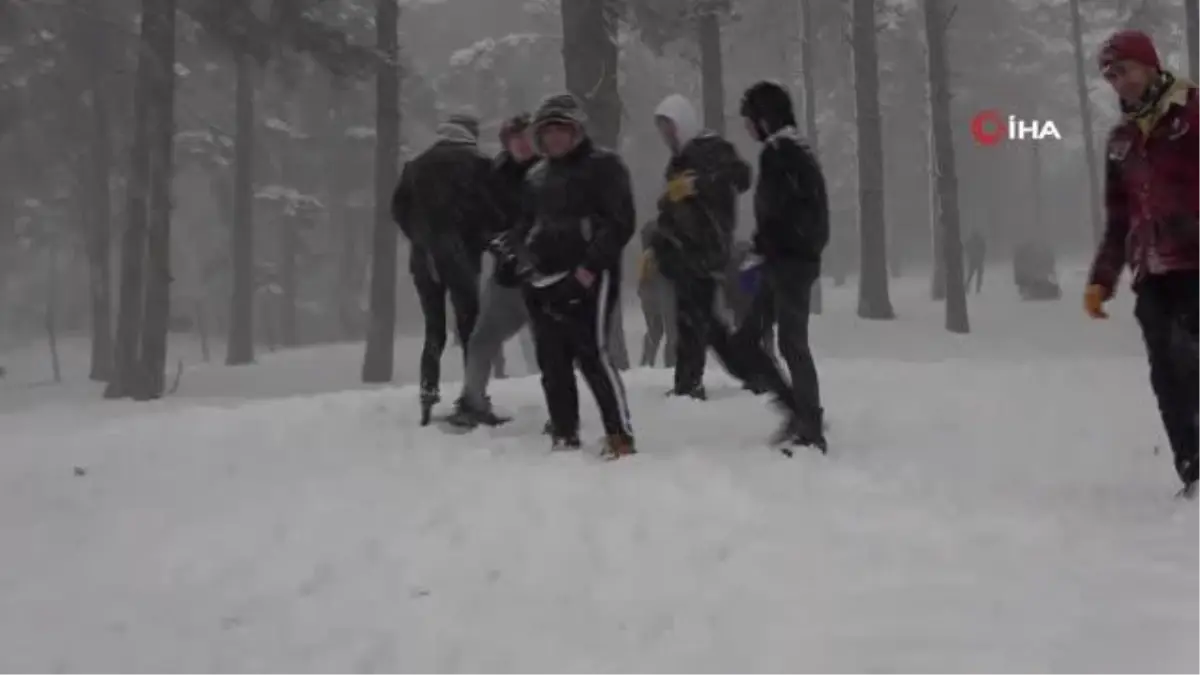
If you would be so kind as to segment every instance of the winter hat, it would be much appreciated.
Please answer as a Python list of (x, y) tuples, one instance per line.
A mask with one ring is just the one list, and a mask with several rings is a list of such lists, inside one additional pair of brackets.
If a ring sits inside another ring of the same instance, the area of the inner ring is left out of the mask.
[(1131, 60), (1153, 68), (1157, 70), (1161, 70), (1161, 63), (1157, 51), (1151, 38), (1145, 32), (1130, 29), (1118, 31), (1108, 38), (1102, 46), (1098, 59), (1101, 70), (1105, 70), (1115, 62), (1123, 60)]
[(680, 149), (700, 134), (702, 130), (702, 126), (695, 108), (686, 98), (678, 94), (671, 94), (664, 99), (655, 110), (655, 116), (669, 119), (675, 126), (676, 141)]
[(764, 139), (785, 127), (794, 127), (796, 123), (791, 97), (782, 85), (771, 81), (760, 81), (748, 88), (741, 99), (740, 114), (745, 118), (750, 119)]
[(509, 139), (525, 132), (531, 124), (531, 116), (527, 113), (522, 112), (504, 121), (499, 132), (499, 137), (502, 144), (506, 144)]
[(463, 142), (477, 142), (480, 131), (480, 123), (478, 117), (473, 114), (465, 112), (451, 114), (437, 127), (437, 133), (442, 137), (449, 140)]
[(573, 124), (581, 127), (587, 122), (587, 116), (579, 102), (572, 94), (566, 93), (549, 96), (543, 100), (538, 108), (534, 118), (534, 128), (549, 124), (556, 123)]

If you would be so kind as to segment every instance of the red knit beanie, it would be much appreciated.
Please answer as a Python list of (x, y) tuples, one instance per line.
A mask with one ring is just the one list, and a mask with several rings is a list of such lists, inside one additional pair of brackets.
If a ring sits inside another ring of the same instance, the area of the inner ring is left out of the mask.
[(1152, 40), (1146, 33), (1136, 30), (1122, 30), (1113, 34), (1102, 46), (1098, 59), (1101, 70), (1105, 69), (1115, 62), (1123, 60), (1131, 60), (1156, 69), (1160, 69), (1161, 65), (1159, 57)]

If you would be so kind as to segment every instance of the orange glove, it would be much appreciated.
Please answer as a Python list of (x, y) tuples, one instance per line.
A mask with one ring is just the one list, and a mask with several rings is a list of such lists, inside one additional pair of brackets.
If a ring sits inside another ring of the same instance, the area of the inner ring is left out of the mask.
[(678, 202), (693, 196), (696, 194), (695, 184), (696, 176), (694, 172), (690, 171), (685, 171), (671, 178), (668, 182), (666, 194), (669, 201), (673, 203)]
[(1110, 317), (1104, 309), (1104, 304), (1111, 296), (1110, 291), (1106, 288), (1096, 284), (1086, 286), (1083, 302), (1084, 308), (1089, 317), (1093, 319), (1106, 319)]

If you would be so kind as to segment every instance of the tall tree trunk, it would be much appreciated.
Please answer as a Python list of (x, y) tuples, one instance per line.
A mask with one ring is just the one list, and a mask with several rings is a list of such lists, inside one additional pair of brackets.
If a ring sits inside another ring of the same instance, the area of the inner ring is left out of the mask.
[(377, 49), (381, 59), (377, 74), (376, 114), (375, 195), (370, 292), (370, 313), (364, 361), (361, 374), (363, 382), (372, 383), (391, 382), (393, 375), (396, 310), (397, 258), (397, 226), (391, 221), (390, 198), (397, 179), (397, 165), (400, 146), (400, 76), (398, 62), (398, 7), (395, 0), (376, 0)]
[(236, 83), (236, 144), (234, 194), (234, 218), (232, 235), (230, 239), (233, 274), (226, 362), (230, 366), (250, 364), (254, 361), (254, 304), (255, 290), (254, 267), (254, 233), (253, 208), (255, 145), (255, 74), (257, 67), (250, 54), (237, 54)]
[(121, 398), (131, 396), (139, 390), (139, 338), (141, 333), (144, 291), (144, 276), (149, 183), (150, 179), (150, 116), (154, 81), (153, 68), (153, 32), (156, 28), (155, 0), (144, 0), (141, 15), (137, 73), (135, 86), (134, 123), (127, 191), (126, 227), (122, 237), (118, 318), (114, 351), (114, 372), (104, 391), (105, 398)]
[(934, 301), (945, 301), (946, 285), (946, 275), (944, 245), (944, 231), (941, 224), (942, 218), (939, 195), (937, 155), (936, 156), (934, 130), (931, 122), (928, 137), (928, 161), (930, 209), (930, 228), (933, 258), (933, 271), (931, 277), (930, 298)]
[(698, 42), (700, 52), (704, 123), (707, 128), (721, 135), (726, 133), (724, 109), (725, 96), (724, 92), (722, 51), (720, 17), (716, 11), (704, 10), (698, 15)]
[(857, 151), (860, 233), (860, 277), (858, 315), (863, 318), (887, 320), (895, 317), (889, 294), (887, 235), (884, 207), (884, 185), (882, 127), (880, 110), (875, 0), (853, 0), (852, 26), (854, 79), (858, 144)]
[(298, 295), (296, 269), (297, 257), (299, 253), (299, 217), (282, 217), (279, 222), (281, 228), (280, 255), (281, 259), (280, 272), (280, 284), (282, 292), (280, 296), (280, 330), (281, 344), (285, 347), (295, 347), (299, 344), (297, 324), (297, 315)]
[(139, 393), (139, 398), (149, 399), (160, 398), (165, 392), (165, 371), (170, 310), (170, 239), (172, 202), (174, 121), (175, 103), (176, 0), (158, 0), (155, 5), (158, 28), (154, 33), (154, 84), (152, 98), (151, 172), (147, 250), (148, 275), (146, 282), (144, 320), (141, 339), (141, 365), (144, 387)]
[[(799, 0), (799, 9), (801, 24), (800, 50), (801, 54), (801, 73), (803, 89), (803, 108), (806, 139), (814, 152), (819, 158), (819, 130), (817, 126), (814, 52), (813, 44), (816, 38), (816, 28), (812, 16), (811, 0)], [(821, 279), (819, 275), (812, 288), (810, 305), (812, 314), (820, 314), (823, 310), (823, 299)]]
[(1082, 21), (1080, 9), (1080, 0), (1070, 0), (1071, 26), (1075, 66), (1076, 90), (1084, 142), (1086, 168), (1088, 177), (1088, 210), (1091, 226), (1090, 228), (1094, 244), (1099, 242), (1103, 232), (1099, 179), (1100, 171), (1096, 154), (1092, 114), (1086, 74), (1086, 61), (1082, 39)]
[(929, 86), (930, 116), (936, 167), (935, 176), (938, 199), (940, 227), (942, 231), (942, 252), (946, 277), (945, 328), (951, 332), (963, 334), (970, 332), (963, 269), (963, 260), (958, 201), (958, 185), (950, 106), (951, 96), (947, 66), (948, 60), (946, 43), (947, 17), (941, 0), (926, 0), (924, 5)]
[(1194, 81), (1200, 78), (1200, 28), (1200, 15), (1200, 0), (1184, 0), (1186, 43), (1187, 41), (1188, 69), (1189, 77)]
[[(112, 201), (109, 177), (114, 169), (112, 130), (108, 89), (103, 78), (94, 72), (92, 78), (94, 85), (90, 93), (91, 132), (90, 165), (88, 172), (88, 249), (91, 326), (91, 353), (90, 380), (107, 382), (112, 376), (113, 361), (111, 271), (111, 251)], [(94, 55), (97, 63), (104, 67), (108, 62)]]
[(45, 293), (44, 324), (51, 361), (53, 378), (54, 383), (62, 383), (62, 377), (57, 338), (58, 292), (58, 281), (60, 274), (58, 267), (58, 251), (57, 242), (53, 242), (47, 254)]
[[(563, 62), (567, 89), (579, 99), (589, 119), (588, 125), (589, 133), (598, 144), (615, 149), (619, 148), (620, 127), (622, 106), (618, 85), (618, 58), (617, 35), (619, 19), (619, 7), (616, 0), (563, 0), (561, 7), (563, 39)], [(624, 330), (622, 309), (619, 305), (610, 323), (609, 350), (615, 366), (622, 370), (629, 369), (630, 363)]]

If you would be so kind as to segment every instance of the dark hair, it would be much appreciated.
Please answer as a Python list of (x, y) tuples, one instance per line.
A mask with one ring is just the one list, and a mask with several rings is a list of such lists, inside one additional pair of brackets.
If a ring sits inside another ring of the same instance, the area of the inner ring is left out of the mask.
[(795, 126), (796, 122), (791, 98), (786, 89), (778, 83), (769, 81), (760, 81), (748, 88), (741, 99), (740, 114), (751, 120), (764, 138), (787, 126)]
[(522, 112), (507, 119), (503, 122), (499, 131), (499, 138), (502, 144), (506, 144), (508, 140), (515, 136), (525, 132), (531, 126), (532, 120), (530, 113)]

